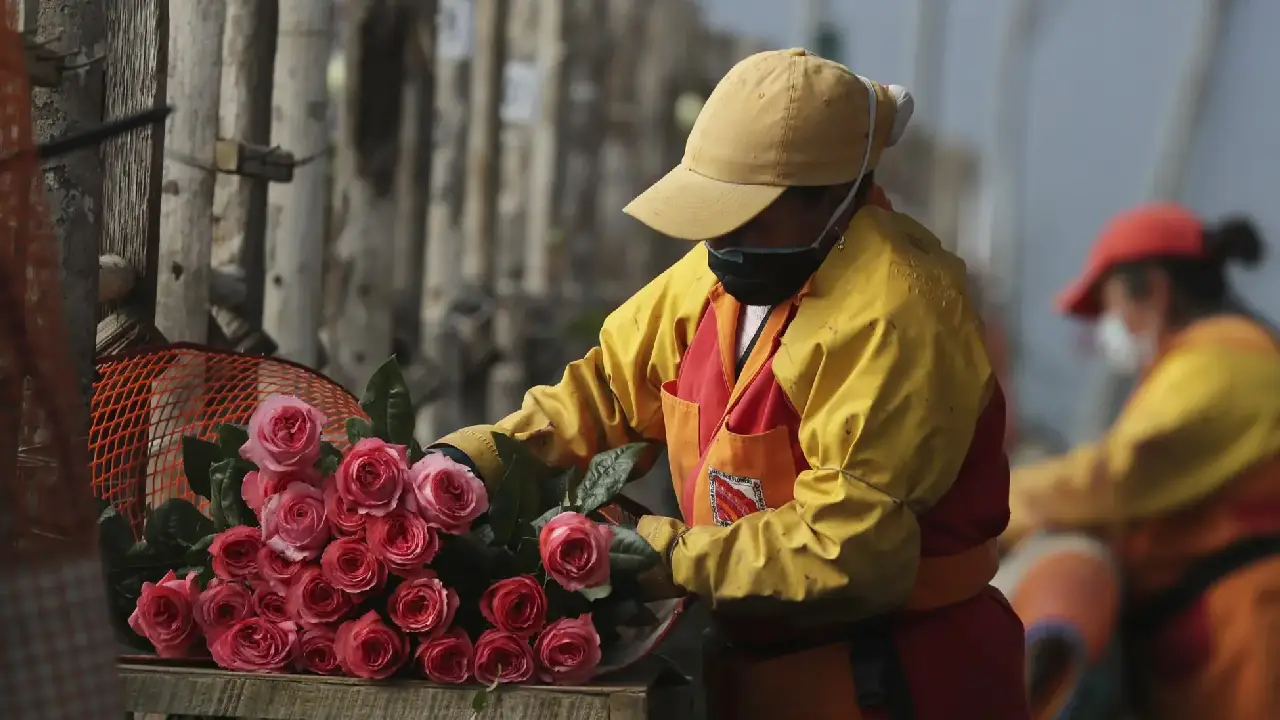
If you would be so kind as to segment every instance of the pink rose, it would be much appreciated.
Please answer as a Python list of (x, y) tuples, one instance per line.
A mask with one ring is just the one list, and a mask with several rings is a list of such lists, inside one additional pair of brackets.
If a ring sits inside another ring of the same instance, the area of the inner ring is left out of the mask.
[(299, 574), (286, 594), (286, 602), (290, 615), (305, 627), (335, 623), (345, 617), (353, 609), (353, 599), (346, 593), (335, 587), (324, 575), (320, 567), (307, 565)]
[(240, 621), (254, 615), (254, 609), (250, 593), (243, 585), (215, 578), (208, 585), (205, 590), (198, 595), (193, 606), (195, 620), (209, 644), (215, 642), (219, 636)]
[(375, 612), (370, 611), (359, 619), (343, 623), (337, 630), (335, 644), (338, 660), (343, 670), (354, 676), (369, 679), (383, 679), (390, 676), (405, 663), (409, 655), (409, 644), (407, 638), (383, 623)]
[(281, 492), (293, 482), (301, 482), (315, 486), (319, 480), (319, 472), (314, 467), (304, 467), (278, 473), (269, 471), (251, 471), (246, 474), (242, 482), (241, 493), (245, 504), (256, 514), (260, 515), (266, 500)]
[(455, 628), (434, 639), (421, 643), (414, 656), (414, 663), (418, 670), (433, 682), (444, 684), (462, 684), (467, 682), (471, 675), (474, 658), (474, 646), (462, 628)]
[(547, 573), (565, 589), (571, 592), (606, 585), (609, 581), (609, 551), (613, 536), (612, 529), (605, 525), (597, 524), (581, 514), (566, 512), (554, 517), (544, 526), (539, 535), (539, 548), (542, 561)]
[(259, 529), (246, 526), (234, 526), (216, 535), (209, 548), (213, 570), (216, 576), (225, 580), (248, 579), (258, 573), (258, 553), (263, 546), (262, 535)]
[(262, 514), (262, 537), (267, 545), (286, 558), (297, 561), (310, 560), (318, 557), (329, 539), (330, 534), (322, 491), (313, 486), (294, 481), (284, 491), (267, 499)]
[(439, 551), (439, 539), (436, 529), (430, 526), (420, 517), (402, 509), (396, 509), (383, 516), (369, 517), (367, 528), (367, 540), (372, 551), (387, 564), (390, 570), (399, 574), (415, 572), (433, 560)]
[(426, 576), (400, 583), (388, 600), (388, 612), (391, 620), (404, 632), (422, 635), (424, 639), (432, 639), (444, 633), (452, 623), (460, 601), (456, 592), (444, 586), (439, 579), (433, 576)]
[(257, 558), (258, 574), (264, 584), (278, 592), (283, 594), (304, 566), (304, 562), (288, 559), (277, 553), (271, 548), (264, 545), (259, 551)]
[(323, 488), (326, 510), (329, 522), (334, 535), (343, 536), (358, 536), (363, 534), (367, 515), (361, 513), (352, 505), (342, 498), (337, 489), (336, 476), (330, 476), (325, 482)]
[(341, 667), (339, 663), (335, 647), (335, 633), (332, 629), (322, 626), (317, 626), (307, 629), (303, 629), (300, 634), (300, 650), (297, 663), (298, 669), (322, 675), (341, 675)]
[(602, 657), (600, 639), (589, 614), (576, 618), (566, 618), (553, 622), (537, 639), (534, 650), (538, 665), (538, 674), (543, 681), (561, 685), (576, 685), (585, 684), (593, 678)]
[(374, 438), (361, 439), (346, 453), (336, 473), (336, 486), (340, 496), (360, 513), (377, 516), (384, 515), (398, 507), (408, 476), (407, 450), (404, 446), (388, 444), (382, 440)]
[(439, 453), (433, 453), (425, 456), (412, 466), (409, 475), (409, 490), (406, 494), (406, 506), (412, 511), (418, 512), (424, 519), (450, 534), (462, 534), (467, 532), (474, 520), (488, 509), (488, 495), (485, 487), (469, 468)]
[(539, 582), (533, 576), (523, 575), (500, 580), (489, 587), (482, 595), (480, 601), (480, 610), (486, 620), (500, 630), (524, 637), (531, 637), (545, 626), (548, 608), (548, 600)]
[(313, 467), (319, 458), (321, 450), (321, 432), (327, 420), (323, 414), (298, 398), (289, 396), (273, 396), (262, 402), (250, 418), (248, 429), (248, 440), (240, 449), (240, 456), (254, 463), (261, 470), (281, 473), (291, 469)]
[(341, 538), (330, 543), (325, 549), (321, 557), (321, 567), (326, 578), (337, 588), (357, 596), (380, 589), (387, 580), (387, 569), (363, 540), (356, 538)]
[(275, 623), (291, 622), (292, 618), (289, 612), (286, 599), (282, 593), (268, 588), (263, 588), (254, 592), (252, 596), (252, 607), (258, 616)]
[(241, 621), (220, 636), (210, 649), (214, 660), (219, 666), (231, 670), (247, 672), (284, 672), (296, 657), (299, 649), (297, 626), (293, 622), (274, 623), (263, 618), (253, 617)]
[(486, 685), (497, 683), (520, 683), (530, 679), (534, 672), (534, 657), (527, 641), (514, 634), (495, 629), (490, 629), (481, 634), (475, 645), (474, 674), (477, 681)]
[(191, 573), (183, 580), (178, 579), (175, 572), (171, 570), (157, 583), (143, 583), (135, 609), (128, 620), (130, 627), (154, 646), (158, 655), (163, 658), (179, 658), (188, 656), (195, 642), (200, 639), (199, 627), (195, 618), (194, 605), (200, 594), (196, 573)]

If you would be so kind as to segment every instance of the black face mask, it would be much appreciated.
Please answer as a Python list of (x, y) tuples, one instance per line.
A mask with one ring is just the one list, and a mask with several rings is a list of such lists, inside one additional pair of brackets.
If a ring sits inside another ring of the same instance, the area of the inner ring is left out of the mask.
[(708, 266), (727, 292), (739, 302), (746, 305), (775, 306), (794, 296), (817, 270), (826, 256), (828, 248), (812, 246), (794, 249), (747, 249), (735, 248), (719, 251), (708, 247)]

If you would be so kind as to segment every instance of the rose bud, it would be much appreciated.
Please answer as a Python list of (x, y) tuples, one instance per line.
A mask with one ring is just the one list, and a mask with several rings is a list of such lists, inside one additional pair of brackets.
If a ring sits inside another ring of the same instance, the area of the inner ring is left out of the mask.
[(452, 623), (460, 601), (456, 592), (446, 587), (433, 574), (402, 582), (388, 599), (388, 612), (391, 619), (398, 627), (407, 633), (417, 634), (427, 639), (437, 637), (447, 630)]
[(321, 567), (325, 575), (334, 586), (353, 595), (358, 596), (380, 589), (387, 580), (387, 568), (363, 540), (356, 538), (341, 538), (330, 543), (325, 549), (321, 557)]
[(383, 679), (390, 676), (405, 663), (409, 655), (409, 644), (407, 638), (383, 623), (375, 612), (370, 611), (359, 619), (343, 623), (336, 632), (335, 647), (340, 665), (348, 674), (367, 679)]
[(258, 616), (275, 623), (288, 622), (292, 621), (285, 596), (279, 592), (268, 588), (260, 588), (252, 594), (252, 608)]
[(215, 578), (197, 597), (194, 604), (194, 618), (209, 644), (215, 642), (219, 636), (240, 621), (255, 614), (250, 592), (241, 584)]
[(195, 573), (191, 573), (183, 580), (178, 579), (175, 572), (170, 569), (158, 583), (143, 583), (135, 609), (128, 620), (130, 627), (154, 646), (158, 655), (163, 658), (179, 658), (189, 656), (193, 645), (200, 638), (199, 627), (195, 619), (194, 605), (200, 593)]
[(248, 440), (240, 449), (240, 456), (256, 465), (259, 469), (280, 473), (314, 466), (320, 455), (322, 429), (327, 420), (323, 414), (298, 398), (287, 396), (274, 396), (262, 401), (249, 420)]
[(554, 622), (544, 630), (535, 643), (534, 653), (537, 660), (539, 677), (546, 682), (562, 685), (587, 683), (593, 678), (602, 657), (600, 639), (589, 614), (576, 618), (566, 618)]
[(484, 485), (469, 468), (439, 453), (433, 453), (425, 456), (411, 467), (408, 478), (408, 490), (405, 496), (407, 508), (447, 533), (460, 534), (468, 532), (473, 521), (488, 509), (488, 495)]
[(391, 571), (398, 574), (415, 573), (433, 560), (439, 551), (440, 545), (437, 530), (429, 525), (421, 518), (403, 509), (396, 509), (383, 516), (372, 516), (367, 520), (366, 535), (367, 541), (374, 554), (383, 560)]
[(497, 581), (481, 595), (480, 608), (483, 617), (498, 629), (524, 637), (530, 637), (542, 629), (546, 622), (548, 607), (547, 597), (539, 582), (533, 576), (523, 575)]
[(521, 683), (530, 679), (534, 672), (534, 660), (532, 652), (527, 641), (514, 634), (495, 629), (490, 629), (481, 634), (475, 645), (474, 675), (477, 681), (487, 685), (498, 683)]
[(241, 487), (241, 496), (245, 503), (256, 515), (260, 515), (266, 501), (281, 492), (293, 482), (300, 482), (310, 485), (316, 485), (319, 481), (319, 473), (315, 468), (307, 467), (279, 473), (263, 470), (256, 470), (248, 472), (243, 479)]
[(258, 573), (258, 553), (263, 546), (262, 533), (258, 528), (243, 526), (234, 526), (216, 535), (209, 548), (214, 575), (225, 580), (234, 580), (249, 579)]
[(434, 639), (421, 643), (414, 656), (415, 667), (431, 681), (442, 684), (464, 684), (470, 679), (474, 660), (474, 646), (462, 628), (455, 628)]
[(300, 650), (296, 665), (301, 670), (321, 675), (340, 675), (342, 670), (338, 660), (335, 644), (335, 631), (325, 626), (317, 626), (300, 630)]
[(385, 515), (398, 507), (408, 478), (407, 450), (404, 446), (392, 445), (375, 438), (365, 438), (356, 443), (345, 455), (335, 474), (337, 491), (342, 498), (360, 513), (375, 516)]
[(326, 512), (334, 536), (358, 536), (363, 535), (366, 519), (368, 515), (360, 513), (355, 507), (342, 498), (337, 489), (336, 476), (331, 476), (325, 480), (323, 488)]
[(245, 672), (283, 672), (293, 663), (299, 650), (297, 626), (292, 622), (274, 623), (263, 618), (254, 617), (243, 620), (221, 635), (210, 649), (215, 663), (226, 669)]
[(298, 561), (314, 559), (319, 556), (330, 536), (322, 490), (313, 486), (296, 482), (290, 485), (283, 491), (267, 500), (262, 513), (262, 537), (267, 545), (286, 558)]
[(353, 609), (353, 600), (350, 595), (336, 588), (324, 575), (320, 567), (307, 566), (300, 573), (286, 594), (286, 602), (290, 615), (305, 627), (335, 623), (345, 617)]
[(272, 549), (264, 545), (259, 551), (257, 558), (258, 576), (262, 582), (256, 584), (264, 584), (283, 595), (305, 565), (303, 562), (288, 559), (277, 553)]
[(571, 591), (603, 587), (609, 585), (609, 551), (614, 532), (607, 526), (598, 524), (578, 513), (566, 512), (554, 517), (544, 526), (539, 535), (539, 551), (546, 572), (565, 589)]

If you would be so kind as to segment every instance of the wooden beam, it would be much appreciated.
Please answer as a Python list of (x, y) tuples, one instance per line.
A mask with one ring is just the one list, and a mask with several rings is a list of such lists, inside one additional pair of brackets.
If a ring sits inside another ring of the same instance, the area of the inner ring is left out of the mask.
[[(280, 356), (311, 366), (318, 365), (321, 315), (323, 253), (321, 249), (326, 227), (329, 202), (329, 161), (323, 154), (297, 170), (292, 183), (271, 185), (268, 191), (268, 217), (262, 328), (278, 342)], [(298, 157), (312, 156), (328, 147), (330, 140), (326, 70), (331, 50), (333, 8), (329, 3), (288, 1), (280, 3), (272, 105), (271, 137), (280, 143), (287, 143)]]
[[(223, 57), (218, 124), (220, 138), (229, 138), (256, 145), (270, 145), (272, 86), (278, 27), (278, 0), (227, 0), (226, 20), (222, 46)], [(268, 183), (263, 180), (219, 173), (215, 183), (212, 257), (214, 266), (233, 264), (243, 268), (247, 283), (247, 294), (241, 311), (254, 325), (261, 322), (265, 274), (265, 244)]]
[[(156, 266), (159, 243), (160, 191), (162, 181), (164, 130), (159, 126), (152, 126), (113, 138), (102, 149), (103, 176), (101, 253), (120, 255), (133, 266), (141, 280), (132, 300), (138, 304), (134, 312), (148, 324), (153, 321), (156, 286)], [(106, 38), (104, 117), (110, 118), (124, 116), (164, 104), (166, 100), (166, 74), (168, 65), (169, 3), (161, 0), (134, 0), (126, 3), (114, 2), (105, 14)], [(106, 318), (118, 309), (113, 306), (99, 308), (99, 318)]]
[(215, 174), (212, 169), (221, 80), (221, 45), (225, 16), (225, 0), (205, 0), (171, 5), (167, 98), (176, 109), (167, 123), (161, 209), (156, 308), (156, 325), (170, 340), (201, 342), (207, 339)]

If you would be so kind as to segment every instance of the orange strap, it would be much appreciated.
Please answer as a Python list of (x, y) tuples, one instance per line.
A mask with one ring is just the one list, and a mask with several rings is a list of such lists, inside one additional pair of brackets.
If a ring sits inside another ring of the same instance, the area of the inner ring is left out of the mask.
[(932, 610), (965, 601), (981, 593), (995, 576), (999, 565), (997, 541), (991, 540), (983, 544), (954, 555), (922, 558), (919, 563), (915, 584), (903, 609), (909, 611)]

